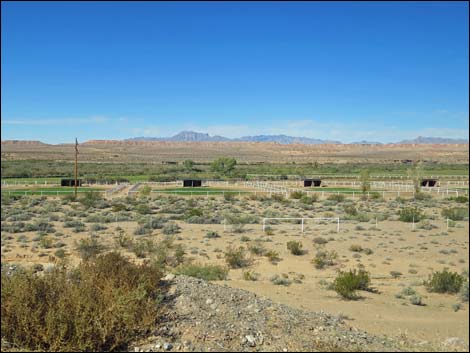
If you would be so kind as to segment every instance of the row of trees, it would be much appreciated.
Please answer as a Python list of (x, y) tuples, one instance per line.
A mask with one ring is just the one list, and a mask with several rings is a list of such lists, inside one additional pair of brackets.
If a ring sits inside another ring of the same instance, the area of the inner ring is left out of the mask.
[[(211, 162), (211, 171), (225, 175), (229, 175), (233, 173), (237, 164), (236, 159), (229, 157), (221, 157)], [(195, 163), (191, 160), (184, 160), (183, 165), (184, 169), (188, 172), (194, 171), (194, 167)]]

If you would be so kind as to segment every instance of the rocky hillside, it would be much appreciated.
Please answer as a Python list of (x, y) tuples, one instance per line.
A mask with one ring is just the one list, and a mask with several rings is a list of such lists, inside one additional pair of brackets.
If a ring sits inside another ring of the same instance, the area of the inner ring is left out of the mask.
[(430, 347), (428, 342), (411, 342), (405, 339), (394, 339), (375, 336), (351, 327), (340, 317), (335, 317), (323, 312), (306, 312), (273, 302), (246, 291), (210, 283), (190, 277), (168, 275), (164, 280), (168, 290), (164, 300), (167, 308), (165, 317), (160, 328), (144, 341), (137, 343), (132, 349), (137, 352), (162, 351), (274, 351), (282, 352), (297, 351), (405, 351), (454, 350), (468, 349), (462, 341), (456, 338), (448, 340), (440, 347)]

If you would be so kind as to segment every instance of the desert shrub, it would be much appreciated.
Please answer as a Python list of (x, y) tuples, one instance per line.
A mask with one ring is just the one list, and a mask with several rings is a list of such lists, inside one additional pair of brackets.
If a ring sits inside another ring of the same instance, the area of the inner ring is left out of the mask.
[(250, 252), (251, 253), (255, 255), (262, 256), (266, 251), (265, 247), (260, 243), (259, 242), (255, 242), (247, 247)]
[(111, 207), (112, 212), (119, 212), (126, 211), (127, 207), (124, 203), (114, 203), (116, 204), (112, 204), (112, 209)]
[(271, 199), (278, 202), (284, 202), (286, 201), (285, 197), (281, 194), (277, 194), (273, 193), (271, 196)]
[(137, 235), (144, 235), (149, 234), (151, 233), (151, 229), (146, 227), (143, 225), (141, 225), (134, 230), (134, 234)]
[(453, 221), (459, 221), (463, 220), (468, 219), (469, 215), (469, 209), (467, 208), (458, 207), (455, 207), (451, 208), (447, 208), (442, 210), (442, 215), (444, 218), (448, 218)]
[(288, 278), (282, 277), (278, 275), (274, 275), (274, 276), (270, 278), (270, 281), (275, 285), (281, 285), (288, 286), (292, 283), (291, 282)]
[(165, 225), (162, 230), (163, 234), (168, 235), (179, 233), (181, 228), (179, 227), (177, 223), (172, 222)]
[(328, 200), (337, 202), (338, 203), (343, 202), (345, 199), (345, 195), (341, 194), (332, 194), (328, 196)]
[(403, 222), (413, 222), (418, 222), (423, 219), (424, 219), (424, 216), (421, 212), (417, 207), (405, 207), (399, 211), (399, 220)]
[(355, 291), (360, 290), (370, 291), (370, 278), (369, 273), (362, 269), (357, 270), (355, 269), (353, 270), (349, 270), (348, 272), (340, 271), (334, 281), (332, 287), (342, 298), (350, 300), (355, 300), (359, 298)]
[(364, 248), (362, 252), (367, 255), (371, 255), (373, 252), (373, 250), (369, 248)]
[(224, 192), (223, 196), (225, 201), (231, 202), (231, 201), (235, 200), (235, 197), (233, 193), (230, 193)]
[(469, 198), (466, 196), (461, 196), (463, 195), (451, 198), (450, 199), (459, 203), (467, 203), (469, 202)]
[(316, 269), (322, 269), (328, 266), (333, 266), (336, 264), (336, 260), (338, 256), (336, 252), (334, 251), (318, 251), (312, 261)]
[(227, 277), (229, 270), (223, 266), (217, 265), (188, 264), (178, 266), (175, 270), (176, 274), (189, 276), (201, 279), (208, 281), (225, 280)]
[(424, 284), (429, 292), (444, 293), (449, 293), (453, 294), (459, 292), (464, 282), (464, 277), (456, 272), (449, 272), (446, 268), (442, 271), (434, 272)]
[(355, 252), (362, 252), (363, 250), (362, 246), (357, 244), (352, 244), (349, 248), (350, 251)]
[(156, 268), (145, 265), (140, 266), (133, 264), (118, 254), (113, 253), (100, 256), (94, 261), (83, 263), (69, 273), (64, 269), (55, 269), (39, 277), (28, 272), (19, 272), (7, 277), (2, 273), (2, 292), (1, 309), (2, 337), (17, 346), (31, 350), (54, 351), (101, 351), (124, 350), (130, 342), (153, 327), (158, 316), (158, 304), (161, 293), (158, 283), (162, 273)]
[(328, 240), (322, 237), (316, 237), (313, 239), (313, 243), (319, 245), (323, 245), (329, 242), (328, 241)]
[(248, 266), (250, 262), (246, 257), (245, 250), (243, 247), (235, 248), (231, 246), (229, 246), (226, 251), (225, 254), (225, 259), (230, 268), (240, 268)]
[(66, 255), (66, 253), (64, 249), (59, 249), (55, 251), (54, 256), (60, 259), (64, 259)]
[(143, 186), (139, 191), (139, 194), (142, 196), (149, 196), (151, 192), (152, 189), (151, 188), (149, 185), (147, 185)]
[(278, 252), (274, 250), (269, 250), (265, 252), (264, 256), (266, 256), (271, 263), (275, 264), (281, 260), (281, 259)]
[(422, 297), (418, 295), (412, 295), (410, 298), (410, 303), (413, 305), (422, 306), (424, 305), (422, 301)]
[(290, 193), (290, 198), (293, 199), (300, 199), (304, 194), (303, 192), (299, 191), (294, 191)]
[(145, 204), (140, 204), (135, 207), (135, 211), (140, 214), (144, 215), (149, 214), (151, 214), (151, 210), (149, 206)]
[(303, 195), (300, 199), (301, 204), (310, 205), (314, 203), (318, 200), (318, 195), (316, 194), (311, 194), (310, 196), (306, 195)]
[(42, 236), (44, 237), (41, 237), (39, 244), (41, 247), (47, 249), (52, 248), (53, 244), (53, 240), (50, 238), (46, 236)]
[(216, 238), (220, 238), (220, 235), (215, 231), (208, 231), (205, 236), (205, 238), (212, 239)]
[(138, 258), (144, 258), (155, 251), (155, 245), (152, 239), (141, 239), (131, 244), (133, 245), (132, 246), (132, 250)]
[(354, 216), (356, 216), (358, 212), (356, 207), (353, 205), (344, 205), (343, 207), (344, 211), (347, 215)]
[(287, 243), (287, 248), (291, 253), (292, 254), (297, 256), (299, 255), (303, 255), (304, 253), (304, 251), (302, 249), (302, 243), (298, 241), (290, 241), (288, 242)]
[(274, 233), (273, 229), (271, 227), (267, 226), (264, 231), (266, 235), (273, 235)]
[(255, 272), (251, 271), (245, 271), (244, 270), (243, 275), (244, 280), (251, 281), (257, 281), (259, 276)]
[(80, 239), (76, 244), (76, 249), (78, 252), (81, 259), (85, 261), (91, 260), (101, 253), (104, 249), (103, 245), (99, 243), (98, 238), (90, 236), (89, 238)]
[(236, 223), (231, 225), (232, 232), (237, 233), (243, 233), (245, 230), (245, 224), (243, 223)]
[(98, 202), (102, 200), (102, 196), (97, 192), (93, 192), (89, 191), (91, 192), (85, 192), (82, 197), (81, 196), (78, 200), (81, 204), (87, 208), (95, 207)]
[(96, 223), (91, 226), (91, 230), (94, 231), (106, 230), (107, 228), (107, 227), (98, 223)]
[(416, 291), (411, 287), (407, 287), (403, 289), (400, 294), (403, 296), (409, 296), (416, 295)]
[(390, 274), (392, 278), (396, 279), (401, 277), (402, 275), (402, 273), (398, 271), (390, 271)]

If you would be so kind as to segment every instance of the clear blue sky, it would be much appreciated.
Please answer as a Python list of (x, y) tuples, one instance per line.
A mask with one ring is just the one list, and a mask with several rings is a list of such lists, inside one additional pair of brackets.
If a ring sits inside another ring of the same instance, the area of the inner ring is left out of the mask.
[(257, 134), (283, 134), (341, 140), (347, 142), (365, 139), (387, 142), (419, 136), (468, 137), (469, 96), (469, 10), (467, 2), (392, 3), (348, 2), (344, 3), (266, 2), (175, 3), (124, 2), (2, 2), (1, 104), (2, 139), (33, 139), (53, 143), (71, 141), (76, 136), (82, 141), (90, 139), (118, 139), (137, 136), (168, 136), (183, 130), (192, 130), (233, 137)]

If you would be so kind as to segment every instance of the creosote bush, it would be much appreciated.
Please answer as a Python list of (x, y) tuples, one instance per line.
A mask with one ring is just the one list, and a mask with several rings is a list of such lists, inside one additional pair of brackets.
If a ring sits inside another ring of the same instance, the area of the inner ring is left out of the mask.
[(225, 259), (228, 265), (232, 268), (240, 268), (248, 266), (250, 262), (246, 257), (245, 250), (243, 247), (235, 248), (231, 246), (229, 246), (226, 251), (225, 254)]
[(39, 276), (27, 271), (19, 271), (9, 275), (2, 272), (1, 283), (1, 337), (16, 346), (31, 350), (54, 351), (105, 351), (126, 350), (128, 344), (140, 335), (153, 328), (158, 317), (161, 292), (159, 285), (161, 270), (147, 264), (135, 265), (116, 252), (96, 257), (93, 261), (84, 262), (72, 270), (67, 270), (63, 267), (53, 269)]
[(456, 272), (449, 272), (447, 268), (442, 271), (438, 271), (433, 273), (429, 278), (429, 280), (424, 283), (426, 288), (429, 292), (444, 293), (448, 293), (452, 294), (457, 293), (461, 290), (461, 288), (464, 283), (464, 277)]
[(302, 255), (304, 254), (304, 250), (302, 250), (302, 243), (298, 241), (290, 241), (288, 242), (287, 243), (287, 248), (291, 253), (292, 254), (298, 256), (298, 255)]
[(363, 269), (344, 271), (340, 271), (334, 281), (332, 287), (342, 298), (350, 300), (355, 300), (360, 299), (356, 292), (358, 290), (371, 291), (370, 284), (370, 276), (368, 272)]

